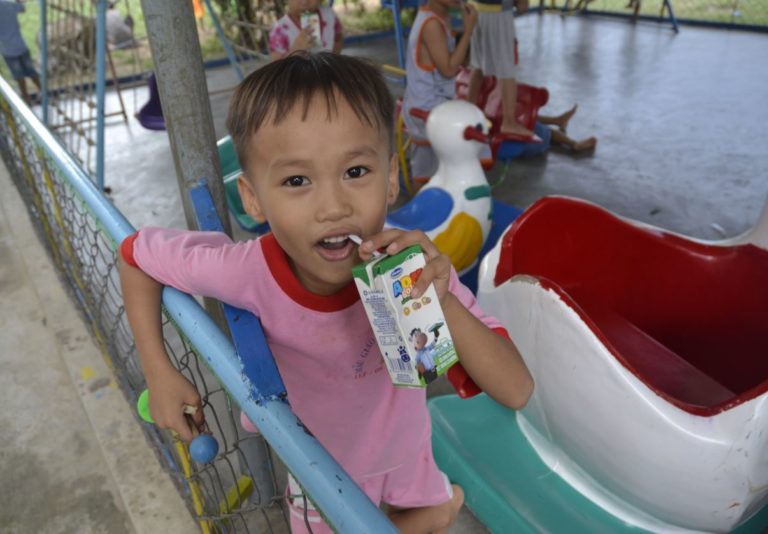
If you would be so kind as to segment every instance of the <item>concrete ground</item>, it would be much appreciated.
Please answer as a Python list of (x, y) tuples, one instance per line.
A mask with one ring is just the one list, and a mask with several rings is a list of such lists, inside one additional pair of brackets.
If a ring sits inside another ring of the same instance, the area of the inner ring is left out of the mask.
[(0, 414), (0, 470), (3, 482), (0, 487), (0, 533), (68, 533), (191, 532), (196, 528), (178, 492), (148, 446), (142, 432), (111, 373), (62, 286), (47, 253), (39, 243), (17, 191), (0, 160), (0, 305), (0, 346), (4, 347), (0, 367), (0, 397), (3, 408)]
[[(521, 47), (520, 80), (550, 89), (550, 103), (543, 111), (551, 114), (580, 104), (568, 132), (575, 138), (597, 135), (599, 143), (595, 153), (575, 158), (555, 149), (545, 156), (513, 162), (494, 196), (523, 208), (546, 194), (565, 194), (594, 201), (617, 213), (692, 236), (711, 239), (737, 235), (753, 225), (768, 193), (768, 152), (765, 141), (768, 110), (763, 101), (768, 90), (768, 70), (761, 68), (768, 43), (766, 35), (683, 27), (677, 36), (666, 26), (605, 19), (531, 15), (518, 20), (517, 29)], [(195, 528), (170, 483), (153, 461), (134, 461), (153, 457), (114, 383), (28, 226), (18, 195), (0, 170), (0, 297), (5, 304), (0, 312), (0, 342), (6, 349), (0, 373), (4, 431), (0, 435), (0, 467), (5, 483), (0, 490), (0, 530), (14, 532), (187, 532)], [(166, 133), (143, 130), (133, 119), (128, 125), (113, 119), (107, 130), (107, 184), (113, 189), (113, 200), (134, 224), (185, 225)], [(218, 137), (224, 135), (226, 105), (236, 78), (226, 67), (209, 73), (212, 109)], [(346, 52), (394, 63), (394, 43), (392, 38), (350, 46)], [(475, 532), (483, 529), (466, 513), (453, 532)], [(139, 89), (125, 101), (144, 103), (145, 89)], [(490, 175), (493, 182), (505, 173), (500, 165)]]

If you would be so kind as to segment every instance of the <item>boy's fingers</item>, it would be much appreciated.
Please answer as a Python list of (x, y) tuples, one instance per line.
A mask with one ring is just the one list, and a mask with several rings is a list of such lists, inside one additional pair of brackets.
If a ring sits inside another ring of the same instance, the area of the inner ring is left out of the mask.
[(161, 426), (161, 428), (167, 428), (176, 432), (181, 440), (188, 443), (192, 440), (193, 437), (189, 422), (184, 414), (181, 412)]
[(415, 298), (421, 296), (435, 279), (439, 278), (445, 273), (449, 272), (451, 266), (450, 259), (446, 256), (441, 254), (427, 263), (412, 290), (412, 296)]
[(360, 253), (368, 256), (372, 255), (374, 251), (378, 250), (379, 248), (386, 247), (405, 233), (398, 229), (388, 229), (371, 236), (365, 238), (359, 248)]
[(203, 424), (205, 420), (204, 416), (204, 412), (202, 408), (198, 406), (196, 411), (190, 415), (191, 418), (196, 428), (200, 428)]

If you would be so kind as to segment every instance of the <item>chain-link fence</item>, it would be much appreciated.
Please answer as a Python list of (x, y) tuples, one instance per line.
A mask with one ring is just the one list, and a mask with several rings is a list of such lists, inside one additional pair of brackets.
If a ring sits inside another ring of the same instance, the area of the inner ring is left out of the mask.
[[(284, 14), (284, 0), (205, 0), (209, 14), (216, 30), (217, 36), (225, 50), (230, 61), (237, 70), (239, 64), (244, 64), (246, 72), (254, 69), (264, 60), (269, 58), (269, 32), (272, 26)], [(242, 79), (244, 74), (242, 70), (238, 70), (238, 76)]]
[[(94, 338), (110, 365), (127, 399), (134, 405), (145, 385), (123, 308), (115, 254), (115, 236), (105, 229), (104, 222), (70, 184), (67, 173), (54, 163), (43, 145), (32, 134), (28, 124), (12, 108), (7, 99), (1, 98), (0, 151), (11, 176), (28, 208), (35, 227)], [(288, 532), (286, 514), (274, 470), (266, 474), (253, 472), (262, 464), (261, 455), (270, 454), (262, 436), (246, 435), (238, 428), (229, 398), (221, 385), (198, 360), (189, 341), (166, 320), (164, 329), (168, 351), (177, 367), (195, 384), (201, 394), (208, 424), (220, 444), (220, 453), (214, 462), (203, 466), (191, 461), (185, 444), (143, 422), (146, 433), (201, 525), (202, 531), (233, 532)]]
[[(167, 432), (141, 422), (154, 450), (171, 475), (203, 532), (289, 532), (284, 489), (286, 472), (261, 435), (248, 434), (238, 427), (240, 405), (259, 426), (262, 434), (276, 446), (286, 464), (332, 522), (363, 532), (362, 524), (384, 533), (389, 522), (310, 435), (306, 433), (283, 399), (265, 399), (243, 373), (243, 367), (231, 344), (192, 298), (167, 288), (164, 293), (167, 319), (164, 326), (167, 349), (177, 367), (194, 383), (202, 397), (207, 424), (219, 443), (219, 453), (211, 464), (198, 464), (190, 458), (186, 445)], [(123, 308), (115, 251), (116, 245), (135, 230), (92, 183), (85, 172), (0, 77), (0, 154), (22, 196), (40, 239), (46, 247), (61, 278), (130, 403), (134, 405), (145, 384)]]

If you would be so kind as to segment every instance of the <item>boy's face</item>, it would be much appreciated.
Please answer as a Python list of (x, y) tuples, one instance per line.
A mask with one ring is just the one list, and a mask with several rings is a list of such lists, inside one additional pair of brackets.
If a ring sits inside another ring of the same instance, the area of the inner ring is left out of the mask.
[(270, 117), (248, 141), (248, 176), (240, 178), (238, 185), (245, 210), (259, 222), (268, 221), (275, 237), (287, 254), (297, 277), (305, 287), (314, 293), (324, 295), (336, 293), (352, 280), (351, 268), (361, 261), (355, 244), (346, 237), (351, 233), (365, 238), (382, 231), (388, 206), (396, 199), (399, 191), (397, 159), (390, 152), (389, 142), (384, 132), (360, 120), (344, 99), (337, 96), (338, 111), (329, 115), (324, 97), (315, 97), (310, 104), (306, 118), (302, 120), (303, 106), (298, 105), (277, 125), (273, 125)]
[(421, 331), (417, 331), (412, 337), (412, 341), (416, 350), (420, 350), (426, 346), (427, 340), (427, 335)]

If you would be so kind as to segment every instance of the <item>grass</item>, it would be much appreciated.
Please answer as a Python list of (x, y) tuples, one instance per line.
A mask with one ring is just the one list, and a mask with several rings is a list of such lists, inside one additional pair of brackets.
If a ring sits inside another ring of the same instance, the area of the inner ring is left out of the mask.
[[(768, 26), (768, 1), (764, 0), (670, 0), (676, 17), (680, 18), (725, 23)], [(626, 7), (629, 0), (595, 0), (589, 4), (589, 10), (602, 11), (613, 11), (630, 14), (631, 10)], [(642, 0), (641, 15), (659, 16), (662, 0)]]
[[(382, 31), (392, 30), (394, 26), (393, 14), (391, 9), (378, 7), (367, 7), (361, 3), (340, 13), (340, 17), (344, 28), (345, 34), (350, 35)], [(413, 9), (405, 9), (401, 11), (401, 21), (404, 26), (410, 26), (415, 18), (416, 11)]]

